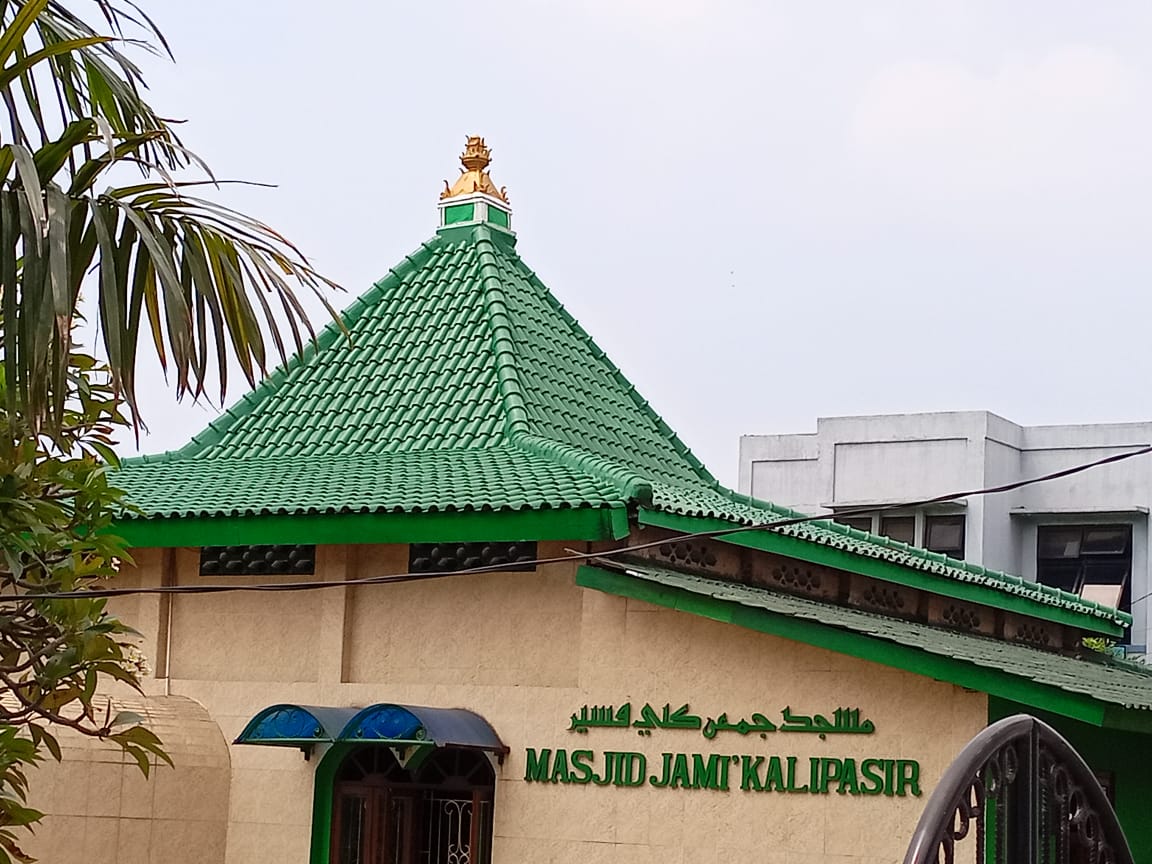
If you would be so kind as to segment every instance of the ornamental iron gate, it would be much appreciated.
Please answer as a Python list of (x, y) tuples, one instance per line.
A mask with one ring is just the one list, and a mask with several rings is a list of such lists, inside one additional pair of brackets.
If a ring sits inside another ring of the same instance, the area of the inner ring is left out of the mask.
[(950, 766), (930, 798), (916, 828), (903, 864), (961, 864), (1134, 864), (1131, 852), (1111, 804), (1098, 780), (1074, 748), (1057, 731), (1030, 715), (1016, 715), (990, 725), (969, 742)]

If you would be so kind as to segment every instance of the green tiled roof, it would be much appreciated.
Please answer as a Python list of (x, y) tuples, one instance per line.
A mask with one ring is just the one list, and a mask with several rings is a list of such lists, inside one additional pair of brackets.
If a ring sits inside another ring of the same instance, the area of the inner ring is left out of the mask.
[(710, 488), (715, 482), (515, 254), (511, 238), (485, 226), (443, 232), (421, 247), (343, 313), (347, 336), (331, 325), (310, 348), (274, 374), (179, 451), (126, 461), (117, 478), (145, 517), (261, 514), (587, 507), (617, 507), (649, 499), (651, 480)]
[[(125, 461), (116, 479), (140, 511), (128, 520), (350, 513), (506, 511), (636, 507), (670, 515), (749, 525), (796, 516), (791, 511), (741, 496), (720, 486), (518, 256), (511, 234), (483, 225), (443, 228), (342, 313), (347, 334), (331, 324), (317, 339), (180, 450)], [(1001, 589), (1046, 606), (1071, 610), (1091, 620), (1125, 624), (1128, 616), (1041, 586), (822, 521), (781, 528), (781, 533), (807, 543), (941, 577)]]
[[(205, 515), (232, 515), (299, 512), (303, 505), (311, 513), (383, 511), (425, 512), (585, 506), (589, 501), (618, 500), (620, 492), (611, 482), (512, 446), (499, 446), (479, 451), (455, 448), (412, 453), (342, 454), (325, 458), (302, 460), (287, 471), (280, 456), (256, 456), (240, 459), (178, 459), (165, 463), (132, 464), (125, 467), (118, 481), (132, 488), (133, 502), (156, 516)], [(243, 482), (221, 483), (220, 471), (237, 471)], [(195, 497), (188, 490), (202, 490)]]
[[(578, 584), (774, 633), (773, 621), (808, 622), (815, 625), (806, 641), (898, 666), (915, 667), (914, 671), (1026, 703), (1031, 699), (1063, 713), (1084, 709), (1084, 698), (1117, 709), (1135, 709), (1149, 714), (1139, 722), (1152, 732), (1152, 669), (1099, 655), (1090, 659), (1058, 654), (979, 635), (969, 634), (781, 593), (760, 587), (729, 583), (650, 566), (611, 564), (609, 568), (582, 566), (577, 578)], [(836, 631), (866, 637), (873, 643), (870, 652), (865, 643), (832, 639)], [(901, 654), (885, 654), (884, 643), (900, 650)], [(796, 638), (800, 633), (793, 628), (787, 635)], [(745, 615), (733, 609), (749, 610)], [(918, 665), (916, 654), (923, 655)]]

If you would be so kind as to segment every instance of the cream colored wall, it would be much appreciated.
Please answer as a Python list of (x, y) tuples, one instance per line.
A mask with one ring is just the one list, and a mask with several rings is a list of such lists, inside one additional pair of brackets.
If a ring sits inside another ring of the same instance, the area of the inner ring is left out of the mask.
[[(322, 619), (315, 614), (318, 595), (307, 593), (265, 593), (257, 594), (217, 594), (176, 596), (172, 599), (170, 678), (213, 679), (226, 669), (230, 679), (245, 681), (318, 681)], [(176, 579), (178, 584), (194, 584), (205, 580), (199, 577), (199, 551), (185, 549), (178, 552), (176, 560)], [(267, 577), (228, 577), (239, 585), (277, 581)], [(280, 581), (296, 581), (294, 576)]]
[(219, 729), (202, 707), (182, 697), (139, 697), (117, 700), (116, 709), (136, 712), (162, 739), (176, 767), (172, 768), (153, 758), (148, 779), (120, 748), (65, 729), (56, 731), (63, 755), (60, 764), (49, 759), (29, 772), (31, 805), (48, 813), (33, 837), (24, 843), (25, 851), (49, 864), (220, 864), (225, 860), (231, 776), (228, 747)]
[[(904, 672), (699, 617), (589, 591), (583, 595), (579, 687), (541, 693), (539, 709), (526, 712), (525, 739), (512, 746), (512, 757), (502, 773), (497, 799), (496, 854), (500, 862), (707, 862), (756, 859), (811, 864), (879, 864), (902, 860), (912, 830), (931, 789), (959, 749), (987, 723), (986, 697)], [(524, 746), (644, 752), (651, 772), (659, 769), (661, 752), (798, 756), (802, 772), (811, 756), (907, 759), (920, 761), (923, 797), (787, 794), (739, 790), (740, 765), (732, 764), (729, 792), (524, 783)], [(693, 711), (712, 718), (725, 711), (733, 721), (759, 710), (778, 722), (785, 705), (800, 713), (830, 713), (841, 706), (859, 707), (877, 728), (873, 735), (819, 737), (776, 733), (765, 739), (722, 732), (710, 743), (696, 731), (657, 731), (643, 739), (630, 730), (592, 730), (584, 736), (566, 731), (570, 714), (584, 704), (691, 704)]]
[[(576, 587), (571, 564), (533, 572), (452, 577), (428, 582), (332, 589), (300, 594), (233, 594), (172, 598), (169, 679), (149, 682), (151, 688), (191, 697), (204, 706), (230, 741), (261, 708), (277, 703), (363, 705), (384, 701), (470, 709), (486, 717), (512, 751), (498, 775), (494, 850), (495, 862), (713, 862), (738, 853), (798, 864), (877, 864), (900, 859), (927, 795), (958, 749), (987, 722), (986, 696), (764, 634)], [(899, 758), (919, 760), (925, 798), (902, 798), (605, 787), (525, 783), (525, 747), (643, 751), (657, 767), (662, 752), (796, 755)], [(232, 746), (227, 864), (308, 860), (315, 760), (287, 749)], [(583, 705), (621, 703), (690, 704), (696, 713), (746, 716), (756, 710), (775, 717), (785, 704), (805, 713), (855, 706), (877, 725), (875, 735), (819, 739), (800, 735), (707, 742), (699, 733), (664, 731), (645, 739), (625, 730), (594, 730), (583, 736), (567, 731), (570, 715)], [(331, 582), (407, 569), (406, 546), (319, 549), (318, 578)], [(160, 604), (146, 600), (119, 605), (118, 612), (143, 625), (145, 645), (160, 651), (164, 615)], [(170, 577), (187, 584), (199, 582), (196, 553), (189, 549), (169, 558)], [(163, 555), (142, 556), (142, 582), (160, 580)], [(540, 544), (541, 556), (559, 554), (566, 544)]]
[[(350, 594), (347, 682), (390, 685), (503, 686), (556, 688), (578, 686), (580, 668), (575, 656), (581, 642), (580, 606), (582, 590), (574, 584), (571, 567), (550, 567), (535, 573), (492, 573), (481, 578), (460, 576), (430, 581), (353, 588)], [(383, 572), (403, 572), (407, 567), (406, 547), (393, 547), (385, 558), (374, 558), (371, 566)], [(541, 638), (547, 639), (551, 650), (541, 650)]]

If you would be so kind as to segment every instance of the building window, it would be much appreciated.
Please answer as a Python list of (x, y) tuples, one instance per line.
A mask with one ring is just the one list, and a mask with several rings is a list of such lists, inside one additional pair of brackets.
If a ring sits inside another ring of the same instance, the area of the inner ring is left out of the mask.
[(925, 517), (924, 539), (923, 546), (931, 551), (943, 553), (957, 559), (963, 559), (965, 543), (965, 517), (961, 515), (930, 515)]
[(916, 520), (914, 516), (890, 516), (880, 518), (880, 534), (891, 539), (913, 545), (916, 539)]
[(873, 531), (873, 520), (871, 516), (835, 516), (833, 521), (846, 526), (855, 529), (870, 533)]
[(875, 516), (863, 515), (833, 515), (833, 520), (839, 524), (945, 554), (956, 559), (963, 559), (965, 550), (965, 531), (966, 517), (962, 514), (937, 515), (905, 513)]
[(1129, 525), (1038, 526), (1037, 549), (1037, 581), (1127, 611), (1130, 604), (1130, 578), (1132, 559), (1132, 529)]

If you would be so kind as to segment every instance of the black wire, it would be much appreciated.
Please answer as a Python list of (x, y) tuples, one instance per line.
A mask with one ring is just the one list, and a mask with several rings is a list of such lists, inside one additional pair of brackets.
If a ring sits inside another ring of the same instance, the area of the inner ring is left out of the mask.
[(1152, 592), (1149, 592), (1134, 599), (1129, 602), (1129, 608), (1133, 607), (1137, 603), (1141, 602), (1147, 599), (1152, 596)]
[[(329, 588), (410, 582), (507, 570), (507, 563), (447, 571), (416, 573), (407, 572), (333, 582), (308, 582), (155, 586), (131, 588), (97, 588), (53, 593), (0, 595), (0, 603), (72, 599), (92, 599), (130, 596), (176, 594), (205, 594), (248, 591), (273, 591), (288, 592), (321, 590)], [(925, 499), (880, 505), (865, 505), (837, 510), (836, 516), (862, 515), (950, 502), (962, 498), (1001, 493), (1074, 475), (1101, 466), (1152, 453), (1152, 444), (1136, 450), (1114, 455), (1044, 475), (997, 486), (950, 493)], [(798, 515), (768, 522), (688, 533), (658, 540), (589, 553), (571, 552), (567, 555), (516, 562), (516, 566), (535, 566), (588, 560), (594, 558), (606, 559), (659, 546), (674, 541), (715, 538), (752, 531), (775, 530), (814, 521), (829, 521), (829, 516)], [(1152, 596), (1152, 592), (1137, 599)]]

